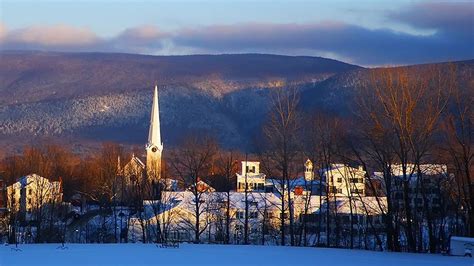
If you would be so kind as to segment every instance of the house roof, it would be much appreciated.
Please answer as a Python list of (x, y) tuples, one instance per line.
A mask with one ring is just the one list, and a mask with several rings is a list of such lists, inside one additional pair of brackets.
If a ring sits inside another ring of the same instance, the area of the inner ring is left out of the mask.
[(34, 182), (37, 182), (45, 180), (47, 183), (53, 186), (57, 186), (60, 182), (61, 181), (51, 181), (50, 179), (46, 178), (34, 173), (28, 175), (20, 177), (17, 182), (16, 182), (11, 186), (20, 187), (25, 187)]
[[(163, 204), (158, 201), (144, 201), (145, 211), (145, 216), (148, 220), (164, 212), (176, 209), (193, 213), (195, 206), (195, 196), (191, 191), (169, 192), (163, 192)], [(256, 208), (261, 211), (265, 209), (270, 210), (277, 211), (281, 210), (281, 199), (276, 193), (267, 193), (249, 192), (247, 195), (251, 210)], [(375, 197), (363, 197), (362, 199), (356, 198), (352, 198), (352, 209), (354, 214), (366, 214), (366, 212), (372, 215), (377, 215), (382, 213)], [(319, 196), (296, 196), (293, 198), (295, 209), (302, 210), (307, 202), (309, 202), (309, 213), (318, 213), (322, 210), (326, 209), (327, 201)], [(208, 192), (199, 194), (203, 210), (206, 208), (212, 211), (220, 207), (220, 204), (224, 203), (227, 199), (227, 194), (224, 192)], [(233, 210), (245, 210), (245, 193), (241, 192), (230, 192), (230, 205)], [(350, 214), (350, 208), (349, 199), (346, 197), (339, 197), (335, 200), (337, 208), (337, 212), (341, 214)], [(383, 210), (386, 208), (386, 198), (378, 197)], [(330, 197), (329, 202), (330, 208), (334, 209), (334, 199)]]
[[(382, 214), (382, 210), (386, 211), (387, 206), (386, 197), (379, 197), (377, 202), (377, 197), (363, 197), (361, 198), (353, 197), (351, 203), (348, 197), (337, 197), (336, 199), (332, 198), (329, 199), (329, 208), (332, 209), (337, 210), (337, 213), (344, 214), (351, 214), (351, 204), (352, 206), (352, 214), (363, 214), (378, 215)], [(325, 212), (328, 205), (326, 199), (321, 207), (317, 212), (318, 213), (322, 211)]]

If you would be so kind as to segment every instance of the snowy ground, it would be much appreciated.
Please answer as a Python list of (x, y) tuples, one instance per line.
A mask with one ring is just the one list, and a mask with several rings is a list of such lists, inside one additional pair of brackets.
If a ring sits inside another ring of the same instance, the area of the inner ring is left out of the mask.
[(148, 244), (69, 244), (65, 250), (56, 248), (60, 245), (52, 244), (46, 244), (32, 245), (20, 245), (21, 251), (13, 251), (11, 246), (0, 246), (0, 266), (19, 265), (149, 265), (268, 265), (274, 266), (285, 265), (327, 265), (336, 266), (340, 265), (363, 266), (441, 266), (474, 266), (474, 259), (470, 258), (423, 254), (390, 253), (355, 250), (317, 248), (287, 247), (203, 245), (184, 244), (177, 248), (159, 248), (154, 245)]

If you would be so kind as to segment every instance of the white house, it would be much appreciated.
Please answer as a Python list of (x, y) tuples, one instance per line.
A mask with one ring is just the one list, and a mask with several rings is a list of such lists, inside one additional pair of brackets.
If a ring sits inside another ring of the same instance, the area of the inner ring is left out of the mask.
[(329, 194), (337, 197), (348, 196), (365, 196), (365, 177), (366, 173), (361, 167), (357, 168), (354, 168), (344, 164), (332, 164), (329, 169), (325, 169), (321, 170), (321, 175), (325, 178), (326, 182), (329, 187)]
[(265, 189), (265, 179), (266, 175), (260, 172), (260, 162), (254, 161), (242, 161), (242, 172), (237, 174), (237, 192), (244, 192), (247, 183), (247, 191), (258, 191), (263, 192)]
[[(432, 212), (436, 212), (440, 210), (440, 191), (441, 183), (446, 181), (450, 177), (447, 171), (447, 166), (442, 164), (423, 164), (419, 165), (420, 172), (414, 164), (406, 164), (405, 175), (403, 175), (403, 166), (399, 164), (395, 164), (391, 167), (393, 179), (392, 189), (393, 197), (396, 202), (397, 206), (402, 206), (404, 203), (403, 181), (407, 181), (409, 186), (409, 192), (410, 206), (418, 212), (421, 212), (425, 206), (428, 206)], [(381, 173), (374, 173), (377, 175), (381, 176)]]

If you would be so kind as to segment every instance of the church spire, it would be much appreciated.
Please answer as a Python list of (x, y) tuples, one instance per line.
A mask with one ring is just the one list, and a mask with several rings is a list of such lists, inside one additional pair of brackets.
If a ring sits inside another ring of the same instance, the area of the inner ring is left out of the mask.
[(153, 144), (159, 146), (162, 144), (161, 140), (160, 123), (159, 110), (158, 93), (158, 89), (156, 85), (155, 85), (152, 108), (150, 124), (148, 140), (148, 144)]
[(163, 144), (161, 141), (160, 123), (159, 110), (159, 106), (158, 89), (156, 85), (155, 86), (153, 100), (151, 115), (148, 142), (146, 146), (147, 156), (147, 162), (146, 167), (148, 176), (152, 179), (159, 179), (161, 174), (161, 160), (163, 148)]

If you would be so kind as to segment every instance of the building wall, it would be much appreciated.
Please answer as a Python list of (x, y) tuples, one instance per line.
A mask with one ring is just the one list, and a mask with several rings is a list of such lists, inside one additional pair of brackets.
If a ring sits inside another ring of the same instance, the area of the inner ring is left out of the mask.
[(51, 182), (47, 179), (35, 174), (33, 174), (22, 178), (21, 180), (7, 187), (7, 206), (14, 211), (23, 211), (30, 212), (37, 208), (49, 203), (62, 201), (61, 182)]
[(323, 174), (329, 187), (329, 191), (330, 195), (335, 196), (360, 196), (358, 195), (365, 196), (365, 171), (359, 168), (354, 168), (346, 165), (340, 164), (334, 164), (330, 170), (326, 170)]
[(237, 192), (244, 192), (247, 183), (247, 191), (258, 191), (263, 192), (265, 188), (265, 174), (260, 173), (260, 162), (248, 161), (242, 161), (242, 169), (241, 174), (237, 173)]

